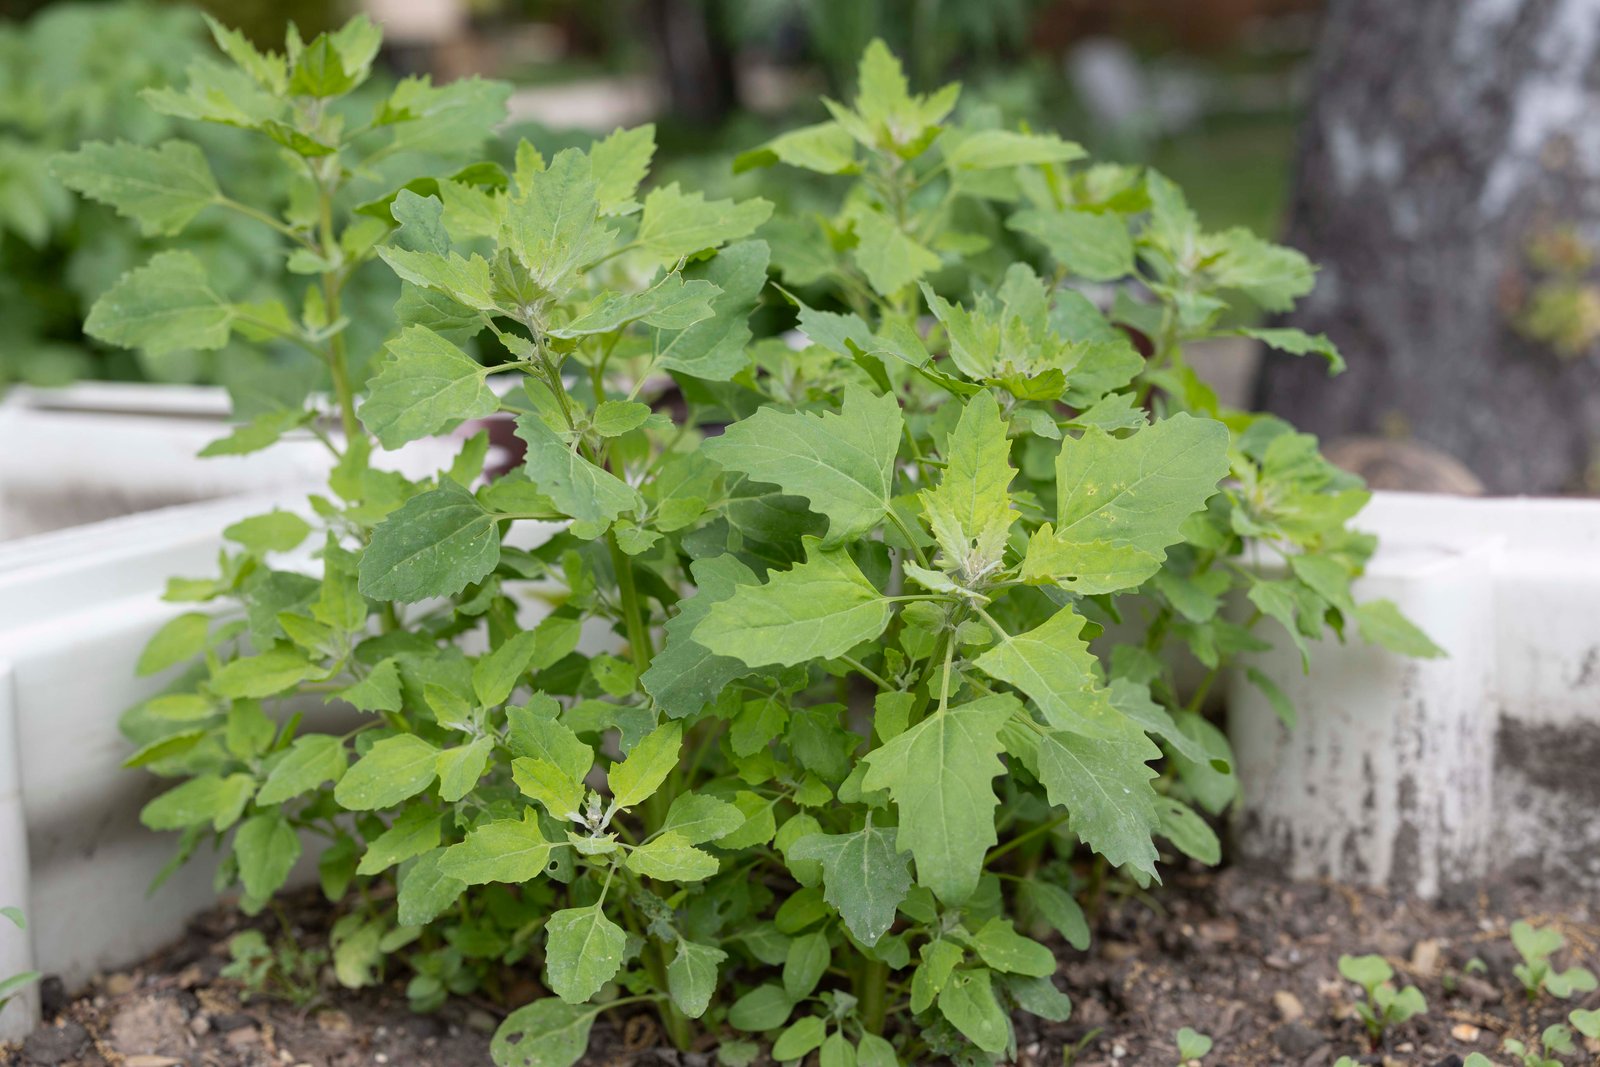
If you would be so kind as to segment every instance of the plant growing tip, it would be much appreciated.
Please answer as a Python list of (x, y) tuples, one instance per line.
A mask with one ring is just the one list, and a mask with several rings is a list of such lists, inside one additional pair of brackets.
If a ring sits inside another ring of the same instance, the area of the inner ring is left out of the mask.
[[(1066, 874), (1080, 846), (1118, 880), (1146, 886), (1175, 854), (1215, 863), (1221, 846), (1197, 809), (1219, 814), (1237, 793), (1227, 739), (1181, 698), (1166, 651), (1185, 648), (1217, 673), (1274, 618), (1297, 643), (1347, 625), (1402, 652), (1437, 651), (1386, 602), (1357, 604), (1349, 592), (1373, 546), (1345, 526), (1367, 495), (1281, 420), (1222, 410), (1184, 359), (1185, 343), (1238, 330), (1237, 308), (1284, 309), (1311, 287), (1308, 262), (1242, 231), (1206, 232), (1171, 181), (1137, 167), (1073, 167), (1085, 153), (1063, 138), (951, 119), (958, 88), (915, 94), (881, 42), (862, 56), (858, 97), (742, 159), (838, 178), (838, 210), (826, 223), (673, 185), (647, 187), (655, 132), (647, 126), (546, 155), (527, 141), (486, 162), (506, 87), (409, 79), (367, 95), (378, 31), (363, 21), (270, 52), (213, 23), (234, 72), (148, 95), (164, 113), (240, 128), (273, 145), (273, 182), (253, 201), (188, 142), (84, 149), (59, 164), (71, 187), (164, 234), (210, 210), (277, 243), (302, 286), (290, 299), (250, 301), (196, 251), (164, 251), (124, 275), (88, 316), (91, 335), (150, 353), (247, 343), (318, 368), (321, 395), (282, 381), (209, 454), (246, 454), (305, 429), (331, 453), (327, 491), (229, 529), (217, 576), (173, 581), (168, 599), (239, 607), (180, 616), (151, 639), (141, 670), (195, 664), (186, 680), (124, 716), (136, 763), (177, 781), (141, 813), (150, 828), (181, 832), (180, 856), (211, 840), (247, 912), (267, 907), (314, 837), (322, 891), (340, 912), (325, 950), (337, 983), (353, 989), (404, 976), (416, 1008), (504, 988), (508, 970), (537, 974), (553, 996), (512, 1006), (490, 1049), (500, 1067), (563, 1067), (582, 1059), (596, 1018), (615, 1010), (655, 1010), (677, 1046), (720, 1032), (722, 1063), (816, 1055), (825, 1067), (1007, 1058), (1015, 1011), (1062, 1022), (1072, 1010), (1045, 935), (1087, 944), (1089, 929)], [(512, 422), (525, 458), (505, 476), (486, 478), (487, 432), (456, 436), (456, 459), (420, 478), (374, 466), (372, 455), (488, 420)], [(240, 937), (230, 969), (246, 985), (313, 996), (318, 950)], [(1242, 331), (1292, 353), (1338, 359), (1327, 340), (1279, 329)], [(1144, 630), (1103, 657), (1089, 643), (1139, 604)], [(757, 307), (794, 319), (805, 345), (754, 335)], [(1379, 983), (1367, 999), (1390, 1022), (1422, 1008)], [(1278, 577), (1242, 566), (1247, 543), (1291, 560)], [(363, 717), (353, 729), (306, 708), (312, 692)], [(345, 299), (368, 276), (399, 292), (380, 306)], [(1258, 609), (1244, 624), (1220, 610), (1237, 593)], [(1108, 311), (1085, 294), (1113, 281), (1123, 294)], [(1193, 1060), (1210, 1042), (1185, 1030), (1180, 1052)], [(309, 571), (281, 560), (310, 546)]]

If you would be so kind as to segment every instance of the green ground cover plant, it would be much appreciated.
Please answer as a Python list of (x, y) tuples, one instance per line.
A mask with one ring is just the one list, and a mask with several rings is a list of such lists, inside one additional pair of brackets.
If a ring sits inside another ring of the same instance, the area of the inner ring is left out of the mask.
[[(1308, 262), (1242, 231), (1207, 232), (1160, 174), (1096, 163), (1059, 136), (949, 120), (959, 87), (916, 95), (881, 43), (865, 51), (855, 100), (743, 157), (741, 167), (796, 166), (838, 186), (836, 213), (774, 220), (766, 200), (715, 200), (676, 184), (649, 186), (649, 126), (549, 155), (522, 143), (509, 170), (480, 160), (505, 92), (490, 84), (405, 81), (371, 107), (352, 97), (377, 54), (378, 33), (363, 21), (271, 54), (216, 26), (217, 43), (237, 67), (150, 98), (163, 111), (272, 142), (289, 175), (281, 211), (232, 199), (187, 142), (84, 150), (60, 164), (77, 189), (165, 233), (219, 208), (285, 239), (305, 289), (293, 303), (247, 301), (215, 284), (200, 254), (165, 250), (121, 279), (91, 312), (86, 329), (106, 342), (157, 351), (267, 338), (317, 355), (329, 393), (289, 393), (207, 450), (241, 454), (296, 432), (319, 434), (335, 459), (326, 493), (230, 527), (216, 576), (173, 580), (168, 599), (194, 605), (154, 636), (139, 667), (181, 676), (123, 719), (137, 765), (178, 781), (142, 812), (148, 827), (180, 833), (179, 862), (207, 844), (220, 850), (217, 882), (252, 912), (268, 907), (314, 839), (322, 891), (342, 909), (329, 944), (335, 980), (352, 989), (403, 975), (420, 1010), (460, 993), (504, 999), (511, 974), (536, 974), (549, 994), (511, 1009), (492, 1045), (502, 1067), (576, 1064), (601, 1013), (648, 1003), (679, 1047), (710, 1031), (726, 1064), (820, 1055), (823, 1064), (991, 1063), (1013, 1054), (1012, 1012), (1067, 1018), (1048, 932), (1082, 948), (1090, 936), (1077, 891), (1154, 884), (1164, 855), (1216, 862), (1220, 849), (1205, 817), (1237, 794), (1226, 738), (1200, 712), (1218, 674), (1240, 652), (1348, 632), (1420, 656), (1438, 651), (1387, 602), (1356, 604), (1349, 591), (1374, 543), (1346, 526), (1368, 494), (1281, 420), (1223, 410), (1182, 356), (1186, 341), (1237, 331), (1338, 364), (1324, 338), (1232, 326), (1233, 301), (1284, 310), (1313, 283)], [(403, 283), (372, 347), (357, 344), (342, 285), (376, 259)], [(413, 479), (372, 466), (374, 451), (455, 432), (460, 455), (431, 478)], [(526, 455), (508, 474), (486, 479), (487, 417), (511, 419)], [(1032, 263), (987, 256), (1006, 232), (1028, 237)], [(1183, 655), (1200, 661), (1204, 681), (1184, 688), (1173, 671)], [(266, 945), (245, 944), (240, 966), (271, 966)], [(1251, 675), (1291, 722), (1281, 690), (1258, 672)]]

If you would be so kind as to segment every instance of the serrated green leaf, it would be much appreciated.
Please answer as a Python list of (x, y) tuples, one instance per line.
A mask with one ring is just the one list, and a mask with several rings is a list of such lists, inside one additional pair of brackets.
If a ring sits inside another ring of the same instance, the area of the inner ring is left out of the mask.
[(768, 407), (729, 427), (722, 436), (706, 442), (701, 450), (726, 469), (743, 473), (753, 480), (780, 486), (786, 493), (807, 498), (813, 510), (830, 519), (826, 544), (833, 545), (866, 533), (883, 520), (893, 494), (893, 466), (904, 422), (894, 395), (875, 396), (858, 386), (845, 386), (841, 411), (820, 416), (802, 412), (780, 413)]
[(1327, 360), (1329, 375), (1340, 374), (1346, 367), (1345, 361), (1335, 345), (1325, 334), (1310, 334), (1295, 328), (1276, 327), (1272, 328), (1240, 328), (1239, 335), (1255, 339), (1276, 350), (1299, 356), (1318, 355)]
[(859, 942), (873, 947), (894, 922), (896, 911), (911, 885), (911, 874), (906, 856), (896, 850), (896, 829), (872, 826), (870, 812), (863, 830), (841, 835), (812, 834), (795, 841), (786, 854), (790, 860), (814, 860), (822, 865), (825, 898), (839, 913), (845, 925)]
[(1052, 584), (1086, 596), (1117, 592), (1136, 588), (1161, 570), (1162, 557), (1126, 541), (1095, 540), (1084, 542), (1058, 536), (1051, 523), (1044, 523), (1031, 534), (1019, 576), (1027, 584)]
[(633, 198), (647, 174), (656, 149), (654, 124), (646, 124), (632, 129), (618, 129), (591, 147), (590, 157), (596, 184), (595, 196), (602, 215), (624, 214), (639, 207)]
[(453, 344), (423, 326), (409, 326), (386, 346), (390, 357), (368, 383), (368, 396), (358, 411), (362, 422), (389, 450), (411, 441), (446, 432), (467, 420), (487, 417), (498, 409), (499, 399), (487, 383), (487, 370)]
[(535, 284), (547, 291), (561, 296), (574, 285), (581, 266), (604, 255), (616, 235), (599, 221), (598, 189), (589, 157), (573, 147), (556, 154), (548, 168), (532, 174), (525, 194), (514, 195), (508, 205), (504, 242), (530, 274)]
[(759, 198), (736, 202), (732, 200), (707, 200), (701, 192), (684, 193), (677, 182), (651, 191), (645, 199), (636, 245), (659, 262), (670, 265), (683, 258), (748, 236), (772, 214), (772, 203)]
[(1034, 701), (1052, 727), (1094, 737), (1109, 738), (1126, 737), (1132, 724), (1112, 706), (1108, 694), (1099, 684), (1098, 662), (1081, 635), (1086, 619), (1067, 607), (1031, 631), (1005, 637), (973, 662), (980, 670), (999, 680), (1015, 686)]
[(438, 865), (442, 873), (467, 885), (476, 885), (497, 882), (520, 884), (531, 880), (544, 873), (553, 851), (560, 843), (548, 841), (540, 828), (538, 817), (532, 808), (526, 808), (521, 819), (501, 819), (479, 824), (459, 843), (445, 849)]
[(878, 211), (862, 211), (855, 220), (855, 230), (858, 241), (854, 254), (855, 261), (875, 292), (889, 298), (906, 286), (940, 267), (940, 258), (906, 233), (889, 217)]
[(708, 381), (727, 381), (749, 364), (747, 345), (751, 335), (748, 320), (766, 283), (770, 252), (765, 241), (744, 241), (729, 245), (707, 261), (692, 263), (683, 270), (685, 278), (705, 280), (721, 291), (710, 300), (712, 316), (668, 337), (663, 334), (657, 363), (662, 369), (680, 371)]
[(918, 883), (932, 890), (945, 904), (963, 903), (976, 890), (986, 850), (997, 841), (993, 813), (998, 802), (990, 781), (1005, 769), (998, 756), (1003, 747), (998, 734), (1007, 721), (1021, 710), (1017, 701), (1008, 695), (995, 695), (936, 712), (863, 758), (868, 767), (862, 786), (865, 791), (889, 789), (900, 817), (896, 846), (914, 855)]
[(966, 403), (944, 449), (945, 469), (937, 486), (920, 493), (923, 511), (943, 554), (944, 564), (970, 582), (981, 578), (1000, 562), (1014, 514), (1007, 490), (1016, 473), (1009, 463), (1010, 448), (1005, 422), (992, 392), (983, 390)]
[(262, 785), (255, 801), (261, 805), (278, 804), (330, 782), (337, 783), (347, 769), (348, 757), (342, 740), (336, 736), (323, 734), (308, 734), (296, 739), (281, 759), (275, 764)]
[(742, 585), (754, 585), (757, 577), (747, 566), (730, 554), (696, 561), (690, 565), (697, 589), (696, 594), (679, 602), (678, 614), (665, 624), (666, 644), (638, 680), (668, 717), (680, 718), (697, 713), (728, 684), (749, 672), (742, 660), (732, 656), (720, 656), (693, 640), (692, 634), (715, 605), (728, 599)]
[(396, 662), (392, 659), (385, 659), (374, 666), (364, 679), (332, 695), (348, 702), (360, 710), (370, 712), (387, 711), (394, 712), (399, 711), (402, 705), (400, 676)]
[(225, 346), (239, 311), (211, 287), (212, 274), (198, 257), (189, 252), (167, 251), (153, 256), (146, 264), (123, 275), (93, 306), (84, 325), (85, 332), (105, 343), (142, 350), (154, 356), (185, 350), (214, 350)]
[(1134, 272), (1134, 246), (1124, 219), (1116, 214), (1067, 209), (1051, 211), (1028, 209), (1014, 215), (1006, 222), (1009, 228), (1029, 235), (1044, 245), (1054, 259), (1071, 274), (1089, 281), (1110, 282), (1126, 277)]
[(643, 509), (643, 500), (635, 489), (614, 475), (576, 454), (538, 416), (529, 414), (516, 418), (516, 434), (528, 445), (524, 469), (535, 486), (552, 501), (559, 511), (574, 520), (573, 535), (588, 539), (598, 537), (620, 516)]
[(635, 322), (664, 329), (684, 329), (713, 315), (711, 301), (720, 294), (716, 286), (705, 280), (686, 281), (681, 274), (673, 271), (642, 292), (608, 295), (595, 306), (564, 325), (547, 331), (551, 337), (572, 338), (613, 332)]
[(603, 985), (614, 977), (621, 965), (626, 945), (626, 936), (622, 928), (606, 917), (597, 904), (591, 907), (561, 910), (552, 914), (546, 925), (546, 981), (550, 989), (568, 1003), (581, 1003), (590, 999)]
[(1039, 776), (1052, 804), (1066, 807), (1069, 813), (1068, 827), (1114, 866), (1127, 866), (1147, 877), (1155, 877), (1156, 850), (1151, 839), (1158, 826), (1157, 796), (1149, 782), (1157, 776), (1147, 761), (1159, 757), (1159, 751), (1141, 733), (1128, 740), (1110, 740), (1084, 736), (1053, 729), (1041, 735), (1038, 747)]
[(490, 573), (499, 560), (500, 548), (496, 517), (481, 506), (472, 494), (451, 480), (444, 480), (439, 488), (414, 497), (377, 526), (359, 565), (360, 592), (375, 599), (412, 602), (438, 596), (451, 596)]
[(204, 154), (193, 143), (171, 140), (149, 148), (127, 142), (86, 142), (71, 154), (56, 157), (51, 168), (63, 184), (89, 198), (112, 207), (121, 216), (137, 221), (144, 236), (176, 235), (201, 211), (222, 199), (213, 174)]
[(466, 258), (455, 252), (441, 253), (424, 252), (395, 247), (379, 247), (376, 252), (400, 278), (416, 286), (442, 293), (458, 304), (479, 312), (493, 311), (496, 307), (491, 268), (488, 262), (476, 254)]
[(775, 573), (765, 585), (739, 585), (728, 598), (713, 604), (692, 632), (693, 640), (716, 655), (732, 657), (751, 667), (773, 664), (790, 665), (842, 655), (861, 642), (873, 639), (883, 632), (891, 617), (891, 606), (843, 549), (825, 549), (817, 538), (805, 537), (807, 561), (787, 571)]
[(349, 768), (335, 788), (335, 798), (341, 806), (351, 811), (375, 810), (393, 806), (427, 789), (436, 779), (439, 750), (435, 746), (412, 734), (402, 734), (380, 740)]
[(1119, 440), (1097, 429), (1089, 429), (1081, 439), (1064, 441), (1056, 465), (1057, 493), (1057, 537), (1080, 543), (1102, 540), (1128, 543), (1164, 558), (1165, 549), (1183, 538), (1178, 529), (1186, 518), (1202, 509), (1228, 470), (1229, 430), (1219, 422), (1179, 413)]

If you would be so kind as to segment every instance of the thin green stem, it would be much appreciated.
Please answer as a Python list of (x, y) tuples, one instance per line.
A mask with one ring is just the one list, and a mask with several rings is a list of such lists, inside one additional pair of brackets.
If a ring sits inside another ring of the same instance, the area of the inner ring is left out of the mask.
[(909, 527), (892, 507), (886, 510), (887, 519), (897, 530), (908, 544), (919, 565), (926, 569), (931, 569), (929, 561)]
[(985, 866), (1031, 840), (1049, 832), (1069, 818), (1069, 814), (1063, 812), (1002, 844), (997, 846), (986, 854), (984, 862)]

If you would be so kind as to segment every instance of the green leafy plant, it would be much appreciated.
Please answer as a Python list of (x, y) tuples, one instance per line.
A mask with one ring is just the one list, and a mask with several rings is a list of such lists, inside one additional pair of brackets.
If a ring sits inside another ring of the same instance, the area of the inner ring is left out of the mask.
[(1502, 1044), (1503, 1050), (1519, 1058), (1524, 1067), (1562, 1067), (1563, 1061), (1557, 1057), (1576, 1052), (1571, 1029), (1564, 1025), (1556, 1024), (1546, 1028), (1534, 1042), (1532, 1047), (1517, 1039), (1507, 1037)]
[(1600, 1010), (1573, 1010), (1569, 1015), (1569, 1020), (1573, 1028), (1585, 1037), (1593, 1039), (1600, 1039)]
[(1578, 993), (1593, 991), (1598, 987), (1595, 974), (1580, 966), (1574, 966), (1563, 971), (1556, 970), (1550, 959), (1566, 945), (1565, 938), (1555, 929), (1534, 927), (1525, 921), (1513, 922), (1510, 933), (1513, 945), (1524, 962), (1513, 967), (1513, 972), (1522, 984), (1529, 1000), (1537, 999), (1541, 991), (1564, 1000)]
[(230, 962), (222, 970), (222, 976), (241, 982), (247, 995), (269, 995), (281, 997), (302, 1008), (315, 1001), (321, 994), (320, 970), (330, 961), (326, 948), (316, 944), (302, 945), (294, 936), (286, 935), (270, 941), (260, 930), (241, 931), (229, 940)]
[(1468, 1055), (1463, 1063), (1463, 1067), (1494, 1067), (1493, 1062), (1481, 1053), (1473, 1052)]
[(1383, 957), (1376, 955), (1355, 956), (1343, 955), (1337, 963), (1341, 976), (1363, 988), (1365, 999), (1356, 1003), (1355, 1010), (1365, 1025), (1374, 1048), (1380, 1044), (1386, 1031), (1428, 1010), (1424, 995), (1414, 986), (1396, 987), (1393, 982), (1394, 971)]
[(1210, 1053), (1214, 1043), (1209, 1036), (1185, 1026), (1177, 1032), (1176, 1036), (1180, 1065), (1195, 1063), (1201, 1060)]
[[(125, 149), (102, 171), (76, 156), (77, 187), (174, 231), (202, 207), (221, 207), (284, 236), (311, 283), (295, 306), (253, 304), (217, 290), (199, 257), (167, 251), (125, 276), (89, 315), (92, 334), (129, 346), (219, 345), (234, 334), (291, 340), (324, 366), (329, 404), (294, 396), (256, 415), (207, 452), (249, 452), (298, 429), (321, 436), (337, 460), (326, 494), (230, 527), (217, 578), (173, 580), (167, 598), (236, 608), (180, 614), (153, 638), (140, 663), (147, 673), (189, 664), (167, 691), (124, 716), (135, 764), (182, 781), (143, 809), (146, 826), (181, 832), (180, 860), (208, 841), (222, 849), (218, 880), (258, 911), (287, 880), (306, 834), (322, 835), (321, 888), (342, 910), (329, 942), (336, 980), (355, 988), (408, 972), (420, 1008), (453, 993), (503, 994), (513, 970), (538, 972), (552, 995), (512, 1010), (492, 1042), (499, 1065), (575, 1064), (602, 1012), (650, 1004), (679, 1048), (703, 1029), (721, 1035), (723, 1063), (820, 1054), (823, 1063), (994, 1062), (1013, 1051), (1012, 1011), (1064, 1021), (1070, 1009), (1045, 932), (1085, 947), (1089, 928), (1068, 886), (1082, 861), (1140, 887), (1157, 880), (1162, 851), (1215, 863), (1221, 848), (1200, 811), (1221, 812), (1237, 792), (1226, 738), (1200, 714), (1206, 692), (1233, 655), (1262, 647), (1269, 618), (1296, 643), (1348, 628), (1410, 654), (1439, 652), (1386, 601), (1356, 605), (1349, 590), (1374, 544), (1345, 526), (1368, 495), (1280, 420), (1225, 411), (1182, 358), (1186, 340), (1240, 330), (1234, 304), (1285, 308), (1312, 283), (1305, 260), (1241, 232), (1207, 233), (1159, 174), (1079, 163), (1082, 150), (1058, 137), (947, 121), (959, 89), (914, 95), (885, 47), (867, 49), (855, 102), (744, 157), (745, 168), (784, 163), (840, 178), (837, 215), (773, 220), (766, 200), (710, 200), (675, 183), (644, 190), (654, 145), (648, 126), (550, 156), (521, 143), (510, 172), (466, 159), (498, 116), (503, 90), (406, 82), (372, 111), (345, 102), (373, 60), (377, 34), (361, 21), (272, 55), (216, 29), (239, 73), (155, 98), (159, 105), (271, 139), (294, 174), (281, 216), (218, 192), (189, 148)], [(446, 469), (415, 479), (373, 467), (372, 455), (494, 417), (512, 420), (525, 454), (508, 474), (486, 479), (487, 433), (471, 431)], [(376, 256), (403, 282), (382, 354), (348, 345), (342, 283)], [(1039, 266), (982, 259), (1006, 231), (1036, 240)], [(1253, 330), (1269, 344), (1338, 360), (1328, 342), (1290, 330)], [(1198, 691), (1180, 691), (1172, 662), (1185, 651), (1210, 670)], [(1078, 286), (1118, 283), (1119, 298), (1102, 308)], [(155, 177), (134, 187), (118, 177), (137, 164)], [(1234, 591), (1251, 607), (1237, 619), (1222, 610)]]
[[(41, 974), (36, 971), (27, 971), (0, 979), (0, 1010), (4, 1009), (21, 991), (41, 978)], [(26, 931), (26, 920), (22, 910), (13, 906), (0, 907), (0, 916), (6, 919), (19, 931)]]

